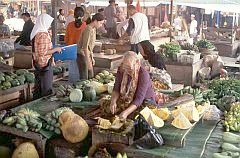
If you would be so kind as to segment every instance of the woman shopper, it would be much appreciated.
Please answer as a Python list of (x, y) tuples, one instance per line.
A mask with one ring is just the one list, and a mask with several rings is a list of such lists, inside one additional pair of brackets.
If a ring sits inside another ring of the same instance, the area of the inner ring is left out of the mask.
[[(76, 7), (74, 11), (74, 15), (75, 21), (69, 23), (69, 24), (67, 27), (65, 37), (65, 43), (68, 45), (77, 44), (80, 38), (81, 32), (87, 27), (86, 22), (82, 21), (82, 19), (84, 15), (84, 11), (82, 7)], [(77, 62), (76, 60), (73, 60), (69, 62), (69, 81), (70, 83), (74, 83), (78, 81), (80, 77), (79, 76), (79, 72)]]
[(146, 99), (153, 100), (151, 101), (155, 102), (155, 96), (156, 98), (154, 91), (152, 87), (152, 82), (149, 75), (148, 71), (144, 69), (138, 56), (135, 52), (131, 51), (128, 51), (124, 56), (122, 63), (119, 68), (116, 77), (116, 79), (113, 91), (111, 98), (110, 107), (110, 111), (113, 115), (118, 113), (121, 118), (125, 119), (142, 105)]
[(93, 67), (95, 64), (95, 62), (93, 58), (93, 50), (96, 39), (96, 29), (100, 27), (101, 27), (104, 22), (104, 17), (102, 14), (98, 13), (96, 13), (92, 18), (91, 23), (87, 25), (87, 26), (82, 32), (80, 36), (80, 39), (78, 43), (78, 56), (77, 61), (79, 70), (80, 78), (81, 79), (89, 79), (94, 77)]
[(61, 52), (61, 48), (57, 47), (56, 48), (52, 48), (52, 44), (50, 35), (48, 31), (50, 28), (52, 21), (53, 23), (53, 18), (49, 15), (44, 13), (44, 14), (39, 15), (37, 18), (36, 23), (31, 33), (31, 39), (33, 43), (33, 64), (35, 68), (36, 82), (37, 80), (36, 85), (39, 92), (40, 92), (40, 96), (46, 96), (52, 93), (53, 72), (52, 67), (53, 61), (52, 54), (56, 52), (60, 53)]

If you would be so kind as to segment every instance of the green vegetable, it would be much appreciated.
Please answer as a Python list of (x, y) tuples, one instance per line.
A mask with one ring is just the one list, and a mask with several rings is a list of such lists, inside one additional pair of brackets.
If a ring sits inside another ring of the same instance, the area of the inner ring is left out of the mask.
[(96, 99), (96, 92), (94, 88), (90, 86), (86, 86), (83, 92), (84, 100), (87, 101), (95, 101)]
[(32, 73), (28, 73), (24, 74), (24, 75), (26, 79), (26, 82), (30, 83), (34, 83), (35, 81), (35, 75)]
[(212, 49), (216, 47), (212, 44), (212, 43), (205, 39), (198, 41), (196, 44), (197, 47), (200, 48)]
[(214, 153), (212, 158), (233, 158), (230, 156), (223, 155), (220, 153)]
[(15, 87), (20, 85), (19, 81), (16, 79), (12, 79), (14, 80), (10, 81), (12, 87)]
[(228, 143), (223, 143), (222, 146), (221, 146), (223, 150), (233, 152), (240, 152), (240, 148), (239, 148), (232, 144)]
[(240, 143), (240, 136), (232, 133), (230, 132), (224, 132), (223, 137), (224, 142), (233, 143), (233, 144), (238, 143)]
[(172, 43), (168, 43), (160, 45), (160, 47), (159, 51), (162, 55), (163, 53), (163, 57), (171, 59), (173, 59), (176, 54), (180, 53), (181, 47), (182, 46)]
[(15, 72), (18, 76), (23, 75), (29, 72), (27, 71), (29, 70), (23, 69), (18, 69), (20, 70), (16, 70), (16, 72)]

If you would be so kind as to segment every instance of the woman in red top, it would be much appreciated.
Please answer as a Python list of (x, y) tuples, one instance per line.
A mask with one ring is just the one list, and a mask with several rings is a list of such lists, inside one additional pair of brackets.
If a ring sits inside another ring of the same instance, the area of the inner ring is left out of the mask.
[(36, 80), (37, 82), (36, 84), (38, 89), (40, 92), (40, 96), (46, 96), (52, 93), (53, 72), (52, 67), (52, 54), (55, 52), (61, 52), (61, 48), (57, 47), (53, 49), (50, 35), (48, 32), (49, 29), (53, 20), (53, 19), (50, 15), (46, 14), (42, 14), (37, 17), (36, 23), (31, 33), (31, 39), (33, 42), (33, 62), (35, 69)]
[(65, 38), (65, 43), (68, 45), (77, 44), (78, 40), (80, 39), (80, 35), (82, 31), (83, 30), (85, 29), (87, 25), (86, 26), (86, 22), (82, 22), (82, 19), (84, 15), (84, 11), (82, 7), (76, 7), (74, 11), (74, 15), (75, 21), (72, 22), (68, 24), (66, 31)]

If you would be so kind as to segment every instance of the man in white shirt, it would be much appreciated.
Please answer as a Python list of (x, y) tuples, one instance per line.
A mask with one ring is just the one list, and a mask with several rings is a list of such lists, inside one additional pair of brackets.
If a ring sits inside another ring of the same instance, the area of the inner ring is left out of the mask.
[(120, 40), (126, 38), (124, 37), (130, 36), (131, 50), (137, 53), (141, 53), (145, 60), (148, 60), (151, 65), (158, 68), (163, 69), (165, 68), (164, 61), (159, 58), (162, 58), (158, 56), (154, 49), (154, 47), (150, 42), (150, 35), (148, 23), (148, 19), (146, 15), (137, 11), (135, 6), (131, 5), (129, 6), (128, 7), (128, 12), (130, 16), (129, 20), (128, 21), (128, 26), (126, 32), (120, 39)]
[(198, 33), (197, 28), (198, 23), (195, 19), (195, 15), (192, 14), (191, 17), (190, 32), (190, 37), (193, 38), (197, 37)]

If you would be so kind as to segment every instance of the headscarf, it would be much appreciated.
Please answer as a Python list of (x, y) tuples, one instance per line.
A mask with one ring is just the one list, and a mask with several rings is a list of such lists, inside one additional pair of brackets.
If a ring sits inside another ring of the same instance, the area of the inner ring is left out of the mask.
[(48, 33), (48, 29), (49, 29), (54, 19), (55, 18), (53, 18), (49, 15), (45, 13), (42, 14), (37, 17), (36, 23), (31, 33), (31, 37), (30, 35), (31, 40), (35, 37), (37, 33), (41, 32), (45, 32)]
[[(137, 88), (139, 72), (141, 65), (140, 59), (136, 53), (132, 51), (129, 51), (124, 55), (122, 63), (120, 67), (120, 71), (123, 72), (123, 76), (121, 84), (120, 92), (121, 98), (127, 101), (125, 102), (131, 103), (135, 94)], [(131, 79), (131, 80), (129, 84), (128, 83), (128, 79), (130, 75)]]

